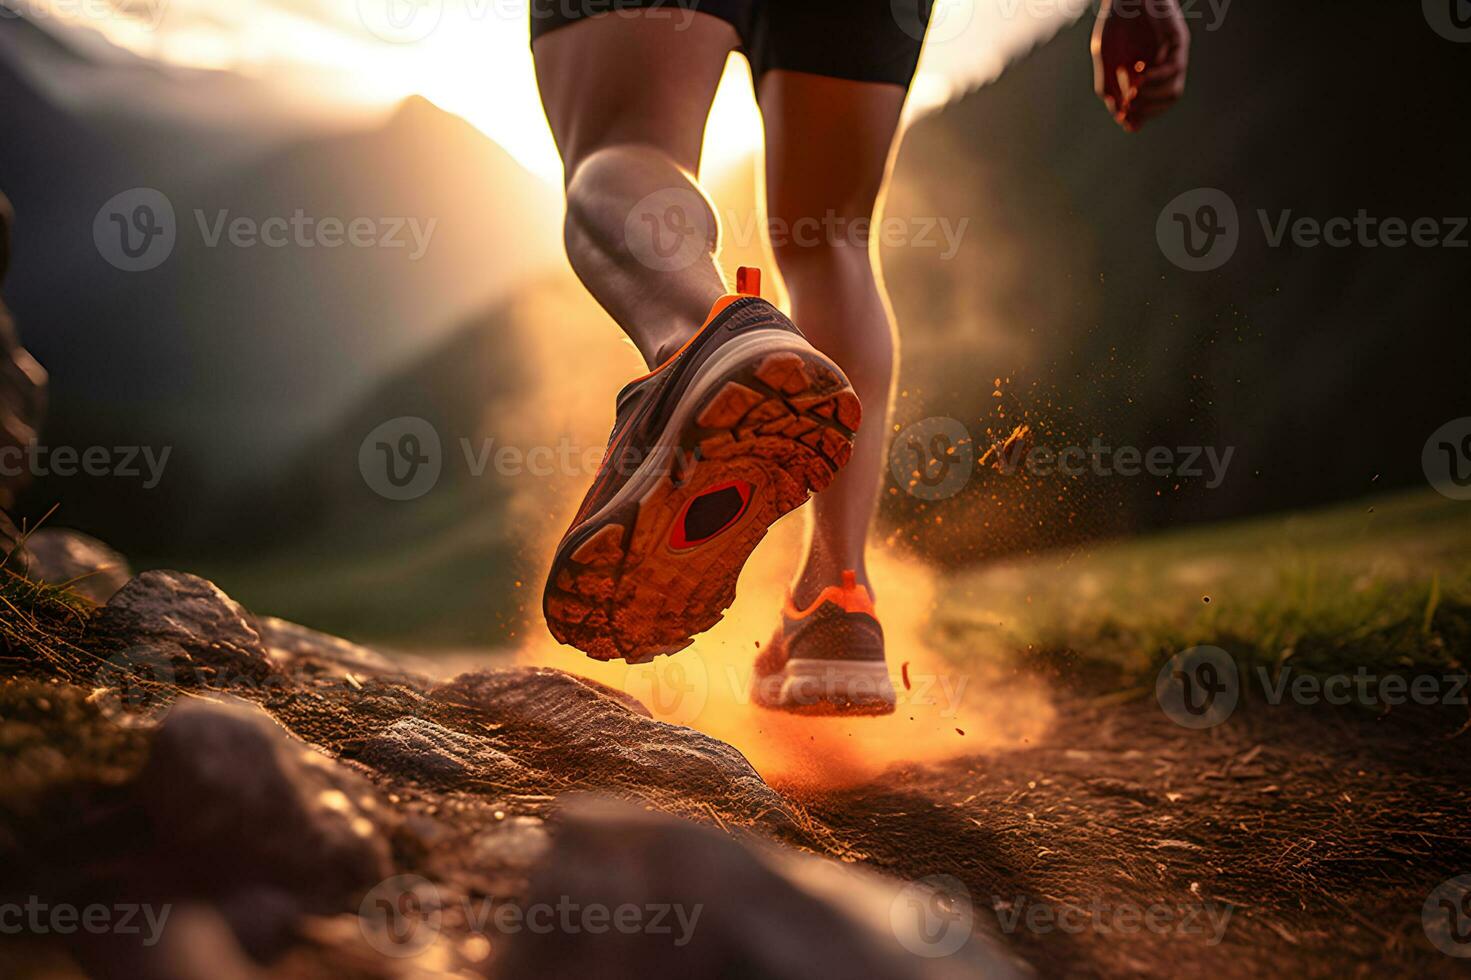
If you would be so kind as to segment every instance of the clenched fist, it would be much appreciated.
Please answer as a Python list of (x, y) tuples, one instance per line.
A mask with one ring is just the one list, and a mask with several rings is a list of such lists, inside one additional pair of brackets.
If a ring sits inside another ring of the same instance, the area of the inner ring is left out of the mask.
[(1145, 122), (1168, 109), (1182, 96), (1185, 86), (1190, 38), (1178, 0), (1104, 0), (1095, 27), (1091, 42), (1096, 91), (1118, 123), (1128, 132), (1136, 132)]

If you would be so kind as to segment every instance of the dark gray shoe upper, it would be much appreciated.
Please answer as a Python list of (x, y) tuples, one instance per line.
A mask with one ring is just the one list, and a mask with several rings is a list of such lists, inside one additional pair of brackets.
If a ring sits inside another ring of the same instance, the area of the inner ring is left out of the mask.
[(783, 643), (787, 659), (810, 659), (861, 662), (883, 662), (885, 658), (883, 631), (878, 619), (867, 613), (846, 611), (833, 601), (826, 601), (806, 616), (796, 619), (783, 615)]

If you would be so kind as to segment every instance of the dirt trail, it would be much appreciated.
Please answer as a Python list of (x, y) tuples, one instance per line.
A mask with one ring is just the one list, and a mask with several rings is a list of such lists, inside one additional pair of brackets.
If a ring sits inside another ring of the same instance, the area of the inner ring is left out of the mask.
[(941, 587), (933, 570), (883, 552), (874, 567), (895, 674), (902, 662), (912, 683), (890, 719), (816, 720), (773, 715), (751, 706), (744, 690), (757, 635), (763, 638), (786, 572), (780, 546), (756, 554), (747, 589), (724, 623), (678, 656), (638, 667), (568, 663), (565, 649), (530, 642), (521, 657), (592, 675), (641, 699), (660, 719), (697, 728), (737, 746), (767, 780), (871, 865), (905, 879), (951, 874), (967, 888), (981, 923), (994, 928), (1045, 976), (1176, 975), (1185, 962), (1223, 976), (1451, 975), (1464, 965), (1428, 942), (1420, 915), (1428, 894), (1443, 880), (1471, 872), (1471, 764), (1454, 735), (1467, 721), (1464, 707), (1376, 714), (1362, 708), (1313, 709), (1245, 700), (1227, 724), (1199, 732), (1174, 724), (1147, 690), (1119, 694), (1121, 674), (1079, 661), (1020, 671), (1011, 650), (980, 651), (970, 635), (964, 669), (937, 651), (932, 612)]
[[(1185, 966), (1200, 976), (1464, 976), (1465, 963), (1435, 950), (1423, 932), (1421, 912), (1429, 892), (1447, 878), (1471, 871), (1471, 765), (1459, 741), (1445, 741), (1464, 721), (1464, 712), (1374, 715), (1360, 709), (1316, 710), (1248, 703), (1218, 729), (1200, 732), (1178, 727), (1148, 697), (1125, 700), (1060, 694), (1053, 728), (1034, 745), (935, 764), (896, 768), (880, 779), (845, 789), (813, 793), (782, 785), (877, 868), (910, 880), (945, 873), (966, 884), (979, 920), (991, 924), (1044, 976), (1177, 976)], [(996, 691), (991, 707), (1005, 711), (1005, 691)]]

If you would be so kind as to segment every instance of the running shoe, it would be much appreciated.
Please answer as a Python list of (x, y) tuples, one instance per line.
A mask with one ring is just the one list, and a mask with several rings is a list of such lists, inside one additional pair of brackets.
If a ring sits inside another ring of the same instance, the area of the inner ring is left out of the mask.
[(751, 693), (756, 703), (767, 708), (809, 715), (882, 715), (894, 712), (895, 694), (885, 661), (884, 638), (870, 591), (857, 582), (854, 571), (844, 571), (841, 585), (827, 587), (806, 610), (797, 609), (789, 593), (777, 632), (756, 660)]
[(553, 637), (599, 660), (645, 661), (681, 649), (716, 623), (733, 600), (739, 571), (770, 525), (827, 486), (850, 457), (861, 405), (843, 371), (808, 343), (794, 323), (759, 295), (759, 270), (741, 268), (735, 293), (717, 300), (701, 329), (684, 347), (649, 374), (629, 382), (617, 397), (614, 429), (595, 480), (555, 553), (544, 592), (543, 611)]

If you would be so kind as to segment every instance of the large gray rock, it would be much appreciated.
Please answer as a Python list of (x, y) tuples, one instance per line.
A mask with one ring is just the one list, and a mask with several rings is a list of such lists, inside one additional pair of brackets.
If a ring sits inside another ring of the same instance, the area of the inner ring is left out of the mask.
[(365, 674), (394, 674), (403, 670), (400, 666), (378, 651), (351, 642), (286, 620), (268, 616), (257, 616), (254, 621), (272, 659), (283, 666), (294, 666), (313, 661)]
[(364, 740), (356, 760), (386, 774), (434, 785), (455, 785), (470, 779), (483, 786), (501, 784), (513, 786), (525, 781), (529, 774), (517, 761), (497, 748), (488, 739), (451, 730), (424, 718), (406, 717)]
[(149, 756), (137, 780), (136, 794), (158, 839), (166, 843), (167, 860), (190, 887), (223, 896), (254, 888), (270, 888), (295, 898), (306, 908), (327, 911), (351, 908), (356, 897), (390, 875), (392, 868), (381, 825), (388, 818), (372, 787), (358, 774), (295, 740), (262, 709), (234, 700), (222, 703), (186, 698), (173, 707), (158, 729)]
[(595, 976), (609, 980), (672, 976), (728, 976), (796, 980), (817, 976), (870, 980), (959, 980), (978, 977), (1013, 978), (1026, 971), (976, 928), (969, 909), (920, 936), (907, 925), (914, 887), (831, 861), (746, 842), (704, 826), (606, 800), (570, 800), (559, 821), (548, 856), (533, 870), (521, 920), (503, 916), (505, 942), (493, 934), (491, 946), (504, 949), (492, 966), (494, 977)]
[(182, 661), (174, 654), (172, 668), (179, 682), (190, 686), (249, 687), (267, 682), (276, 670), (267, 653), (266, 647), (249, 613), (209, 581), (186, 573), (157, 569), (134, 577), (108, 601), (95, 620), (95, 629), (107, 639), (129, 650), (145, 652), (159, 647), (184, 653)]
[(55, 585), (68, 585), (76, 592), (100, 604), (105, 603), (133, 577), (126, 558), (99, 540), (80, 532), (64, 529), (42, 528), (27, 536), (23, 550), (16, 554), (17, 569), (32, 579)]
[(497, 728), (496, 742), (523, 764), (551, 773), (566, 786), (612, 790), (649, 799), (674, 812), (716, 814), (739, 825), (757, 826), (784, 836), (801, 837), (804, 833), (789, 803), (770, 788), (735, 747), (700, 732), (650, 719), (642, 705), (628, 695), (552, 668), (508, 667), (465, 674), (430, 691), (432, 699), (464, 709), (474, 718)]

